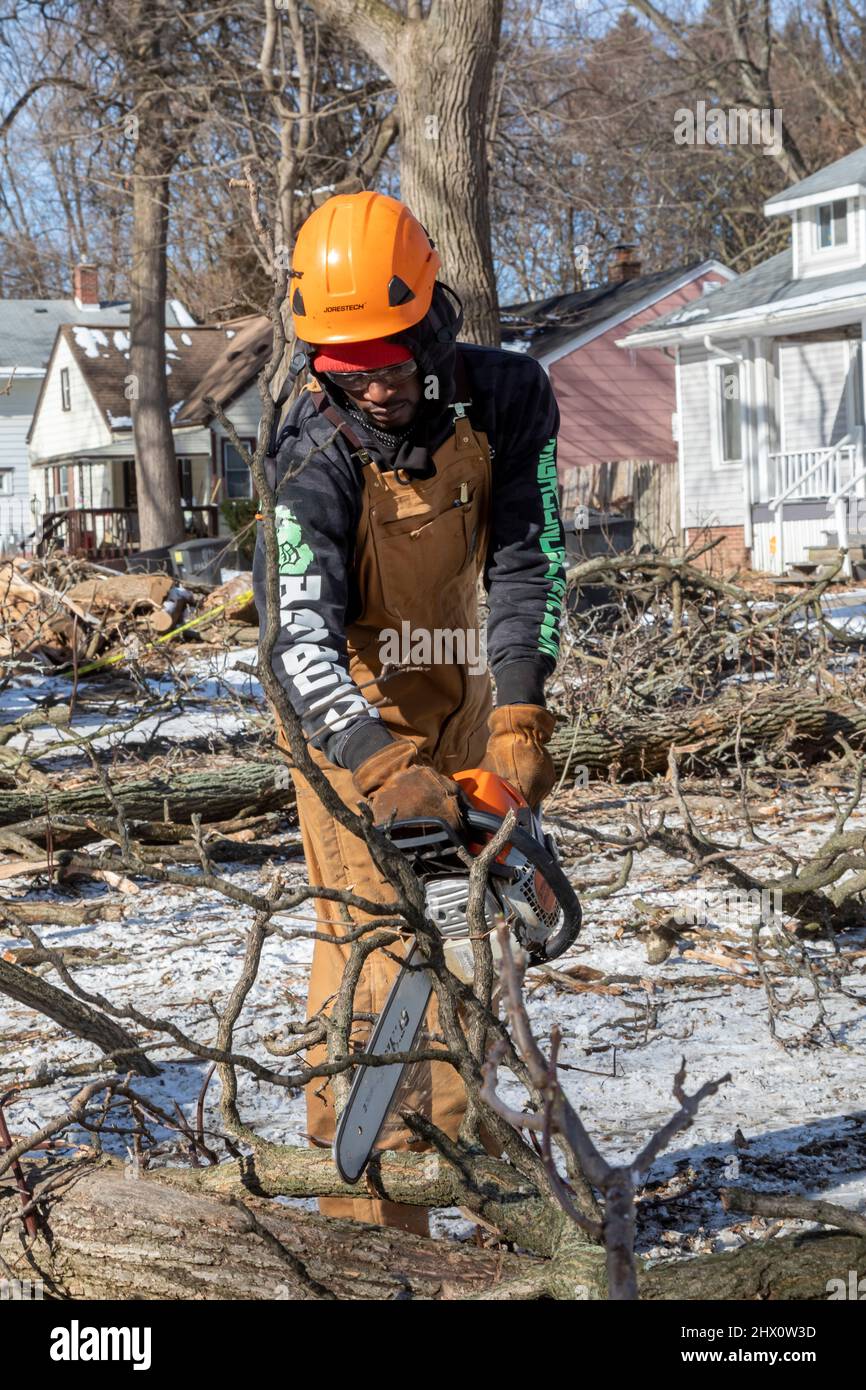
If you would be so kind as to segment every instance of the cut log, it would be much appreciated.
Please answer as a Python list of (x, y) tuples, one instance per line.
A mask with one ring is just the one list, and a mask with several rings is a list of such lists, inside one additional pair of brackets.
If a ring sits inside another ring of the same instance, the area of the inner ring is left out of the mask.
[(61, 903), (49, 903), (30, 900), (25, 901), (0, 899), (0, 920), (29, 925), (81, 925), (93, 922), (118, 921), (123, 920), (124, 908), (122, 904), (102, 899), (96, 901), (65, 904)]
[(560, 774), (568, 764), (572, 776), (582, 767), (599, 774), (614, 769), (643, 779), (666, 770), (671, 746), (677, 750), (680, 768), (696, 773), (716, 767), (729, 766), (735, 763), (738, 727), (742, 760), (747, 761), (759, 750), (763, 752), (790, 753), (813, 759), (839, 747), (833, 742), (840, 733), (856, 748), (866, 744), (866, 713), (848, 701), (822, 699), (796, 690), (751, 690), (746, 697), (725, 695), (709, 704), (690, 709), (626, 716), (612, 712), (558, 727), (547, 747)]
[[(256, 1299), (319, 1300), (467, 1299), (484, 1301), (605, 1299), (605, 1251), (570, 1237), (552, 1259), (484, 1250), (348, 1221), (330, 1220), (257, 1196), (238, 1169), (234, 1185), (221, 1196), (179, 1184), (177, 1170), (162, 1170), (125, 1181), (115, 1161), (33, 1164), (25, 1172), (35, 1196), (45, 1191), (50, 1245), (41, 1233), (30, 1248), (26, 1267), (21, 1265), (17, 1190), (0, 1188), (0, 1218), (15, 1217), (0, 1234), (0, 1254), (21, 1277), (42, 1278), (54, 1297), (83, 1299), (238, 1300)], [(864, 1267), (866, 1239), (835, 1233), (810, 1233), (750, 1243), (737, 1252), (703, 1256), (639, 1271), (639, 1294), (643, 1300), (825, 1300), (829, 1281), (842, 1271)]]
[(164, 574), (137, 574), (119, 574), (110, 578), (92, 578), (76, 585), (67, 591), (66, 596), (84, 611), (96, 614), (116, 614), (134, 610), (137, 605), (142, 604), (146, 607), (161, 607), (174, 583), (172, 578)]
[[(189, 822), (195, 813), (206, 822), (226, 820), (248, 810), (259, 812), (289, 805), (294, 802), (294, 792), (282, 763), (236, 761), (207, 771), (116, 782), (112, 789), (125, 815), (131, 820)], [(101, 785), (95, 784), (68, 790), (28, 792), (18, 791), (5, 793), (0, 801), (0, 825), (15, 825), (32, 839), (38, 838), (32, 823), (24, 829), (20, 822), (39, 823), (46, 814), (53, 818), (66, 816), (111, 819), (115, 812)]]
[(205, 598), (203, 606), (205, 610), (223, 606), (225, 618), (241, 624), (257, 625), (257, 611), (252, 592), (252, 573), (245, 572), (218, 586)]
[[(82, 1164), (82, 1173), (50, 1205), (51, 1247), (39, 1239), (25, 1276), (37, 1278), (36, 1267), (55, 1296), (84, 1299), (236, 1300), (433, 1299), (482, 1291), (541, 1262), (534, 1259), (426, 1239), (396, 1230), (331, 1220), (244, 1194), (237, 1200), (190, 1193), (145, 1176), (127, 1181), (114, 1169), (92, 1171)], [(12, 1266), (21, 1253), (14, 1222), (0, 1238), (0, 1251)]]

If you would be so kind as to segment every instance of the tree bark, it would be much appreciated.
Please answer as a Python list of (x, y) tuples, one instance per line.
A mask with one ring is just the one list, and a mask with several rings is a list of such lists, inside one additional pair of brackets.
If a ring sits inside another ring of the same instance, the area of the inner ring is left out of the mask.
[(401, 195), (432, 236), (442, 259), (442, 278), (457, 291), (465, 307), (463, 337), (473, 342), (500, 345), (500, 324), (490, 234), (487, 140), (489, 98), (501, 27), (502, 0), (438, 0), (426, 18), (404, 18), (382, 0), (361, 0), (350, 8), (341, 0), (311, 0), (312, 7), (323, 21), (358, 44), (395, 84), (399, 99)]
[[(326, 1297), (350, 1300), (436, 1299), (480, 1292), (541, 1262), (525, 1257), (436, 1242), (399, 1231), (331, 1220), (263, 1200), (241, 1190), (238, 1197), (223, 1198), (187, 1192), (148, 1176), (126, 1181), (115, 1168), (94, 1170), (87, 1166), (49, 1209), (51, 1246), (40, 1240), (32, 1253), (49, 1293), (58, 1298), (99, 1299), (317, 1300)], [(15, 1222), (0, 1239), (0, 1251), (11, 1265), (20, 1252)], [(22, 1268), (21, 1277), (39, 1277), (33, 1266)]]
[[(0, 1253), (19, 1277), (43, 1278), (49, 1297), (83, 1299), (354, 1299), (595, 1300), (607, 1298), (604, 1250), (569, 1236), (552, 1258), (485, 1251), (352, 1222), (327, 1219), (271, 1202), (254, 1192), (241, 1163), (200, 1170), (162, 1170), (125, 1181), (115, 1162), (103, 1160), (99, 1167), (88, 1161), (33, 1166), (28, 1175), (34, 1195), (45, 1194), (46, 1221), (25, 1262), (21, 1261), (19, 1195), (11, 1186), (0, 1192), (0, 1218), (15, 1216), (0, 1236)], [(866, 1239), (833, 1233), (809, 1233), (749, 1244), (738, 1251), (638, 1270), (639, 1297), (644, 1300), (825, 1300), (828, 1282), (842, 1271), (864, 1267)], [(414, 1156), (416, 1201), (423, 1198), (418, 1182), (430, 1156)], [(315, 1150), (296, 1150), (318, 1172), (326, 1172)], [(223, 1195), (204, 1190), (214, 1176), (221, 1179)], [(327, 1154), (333, 1187), (341, 1186)], [(204, 1178), (198, 1188), (184, 1181)]]
[[(117, 782), (113, 786), (113, 793), (127, 819), (155, 822), (189, 823), (196, 813), (206, 822), (221, 821), (249, 809), (261, 810), (293, 804), (294, 792), (282, 764), (239, 762), (200, 773), (182, 773), (172, 777), (155, 777)], [(96, 784), (71, 790), (7, 791), (0, 800), (0, 825), (14, 825), (28, 839), (44, 839), (52, 820), (66, 816), (112, 818), (116, 813), (102, 786)], [(63, 826), (53, 828), (53, 844), (61, 843)], [(84, 841), (93, 836), (85, 833)]]
[(142, 4), (134, 5), (130, 26), (138, 28), (135, 45), (137, 65), (148, 77), (134, 84), (137, 131), (132, 173), (133, 212), (130, 284), (131, 294), (130, 320), (132, 389), (131, 408), (134, 441), (140, 545), (143, 550), (167, 546), (181, 539), (184, 531), (178, 474), (169, 408), (165, 338), (165, 305), (167, 286), (167, 246), (169, 219), (169, 179), (174, 160), (167, 138), (164, 94), (159, 88), (160, 25)]
[(500, 0), (447, 0), (434, 7), (427, 21), (407, 24), (394, 62), (401, 116), (400, 159), (402, 196), (433, 237), (442, 260), (441, 278), (456, 289), (465, 306), (463, 336), (470, 341), (500, 346), (500, 324), (491, 244), (487, 131), (489, 101), (501, 22)]
[(846, 701), (821, 699), (783, 690), (751, 692), (746, 699), (724, 695), (714, 702), (691, 709), (624, 717), (613, 710), (604, 715), (558, 727), (548, 747), (558, 771), (562, 772), (568, 764), (570, 776), (575, 776), (581, 767), (600, 773), (616, 770), (642, 779), (666, 771), (670, 747), (676, 748), (681, 768), (698, 771), (735, 764), (737, 731), (740, 727), (740, 753), (745, 762), (758, 748), (765, 752), (774, 746), (802, 756), (815, 757), (831, 749), (838, 734), (843, 734), (856, 748), (866, 740), (866, 715), (856, 706)]
[(110, 1018), (22, 967), (0, 958), (0, 992), (56, 1022), (61, 1028), (95, 1045), (105, 1054), (116, 1060), (118, 1070), (130, 1069), (145, 1077), (159, 1076), (159, 1070), (140, 1049), (136, 1040)]

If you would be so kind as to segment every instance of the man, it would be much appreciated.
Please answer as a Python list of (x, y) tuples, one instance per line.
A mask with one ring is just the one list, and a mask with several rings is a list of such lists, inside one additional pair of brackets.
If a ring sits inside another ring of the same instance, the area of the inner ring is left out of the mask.
[[(299, 345), (292, 371), (308, 370), (313, 380), (292, 407), (276, 446), (281, 629), (273, 654), (274, 669), (300, 719), (312, 756), (342, 799), (354, 809), (366, 797), (376, 821), (424, 815), (457, 821), (456, 786), (449, 774), (481, 764), (511, 781), (535, 807), (550, 790), (555, 776), (546, 748), (555, 720), (544, 706), (544, 683), (555, 667), (564, 586), (563, 541), (556, 489), (557, 406), (544, 371), (525, 355), (456, 343), (462, 318), (435, 277), (440, 260), (427, 233), (403, 204), (375, 192), (334, 196), (313, 213), (298, 233), (290, 283), (291, 306)], [(378, 903), (393, 900), (393, 890), (376, 870), (363, 842), (331, 819), (302, 775), (293, 770), (309, 882), (347, 889)], [(461, 1081), (448, 1063), (412, 1067), (403, 1101), (455, 1136), (466, 1105)], [(363, 1040), (384, 1003), (399, 966), (380, 949), (368, 956), (355, 996), (356, 1040)], [(322, 1200), (323, 1212), (426, 1231), (424, 1210), (370, 1199)], [(320, 941), (315, 946), (308, 1003), (310, 1017), (327, 1006), (339, 987), (350, 948)], [(308, 1131), (313, 1141), (332, 1142), (335, 1112), (328, 1083), (307, 1087)], [(478, 575), (488, 592), (487, 654), (496, 684), (495, 709), (489, 673), (476, 656)], [(319, 928), (339, 936), (347, 929), (340, 903), (317, 901)], [(260, 536), (253, 571), (258, 604), (264, 616), (264, 550)], [(387, 1148), (417, 1146), (397, 1120), (384, 1135)], [(396, 643), (412, 651), (419, 635), (424, 662), (391, 661)], [(435, 1000), (426, 1027), (436, 1031)], [(309, 1061), (323, 1060), (323, 1049), (313, 1049)], [(352, 921), (370, 920), (352, 909)]]

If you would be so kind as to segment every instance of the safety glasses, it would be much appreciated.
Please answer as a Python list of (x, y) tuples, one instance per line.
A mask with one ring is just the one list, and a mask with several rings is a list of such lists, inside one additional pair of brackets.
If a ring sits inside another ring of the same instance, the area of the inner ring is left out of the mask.
[(417, 363), (413, 358), (393, 366), (370, 372), (328, 372), (323, 374), (327, 380), (335, 386), (353, 395), (362, 395), (368, 387), (375, 383), (388, 387), (397, 385), (415, 375), (417, 371)]

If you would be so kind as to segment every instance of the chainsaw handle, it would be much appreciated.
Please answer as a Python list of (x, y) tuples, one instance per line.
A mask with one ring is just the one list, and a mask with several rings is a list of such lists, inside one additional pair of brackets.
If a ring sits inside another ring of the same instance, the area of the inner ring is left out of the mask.
[(563, 923), (547, 940), (545, 944), (544, 959), (549, 961), (558, 958), (574, 943), (579, 934), (582, 921), (582, 913), (579, 902), (575, 894), (572, 904), (567, 906), (563, 903)]
[[(576, 940), (582, 923), (582, 911), (575, 891), (563, 870), (553, 849), (541, 845), (538, 840), (518, 823), (509, 836), (509, 844), (525, 855), (527, 859), (542, 871), (559, 904), (563, 914), (563, 921), (545, 943), (544, 950), (530, 951), (530, 955), (538, 961), (553, 960), (563, 954)], [(501, 826), (501, 818), (473, 808), (466, 813), (467, 823), (491, 834)]]

